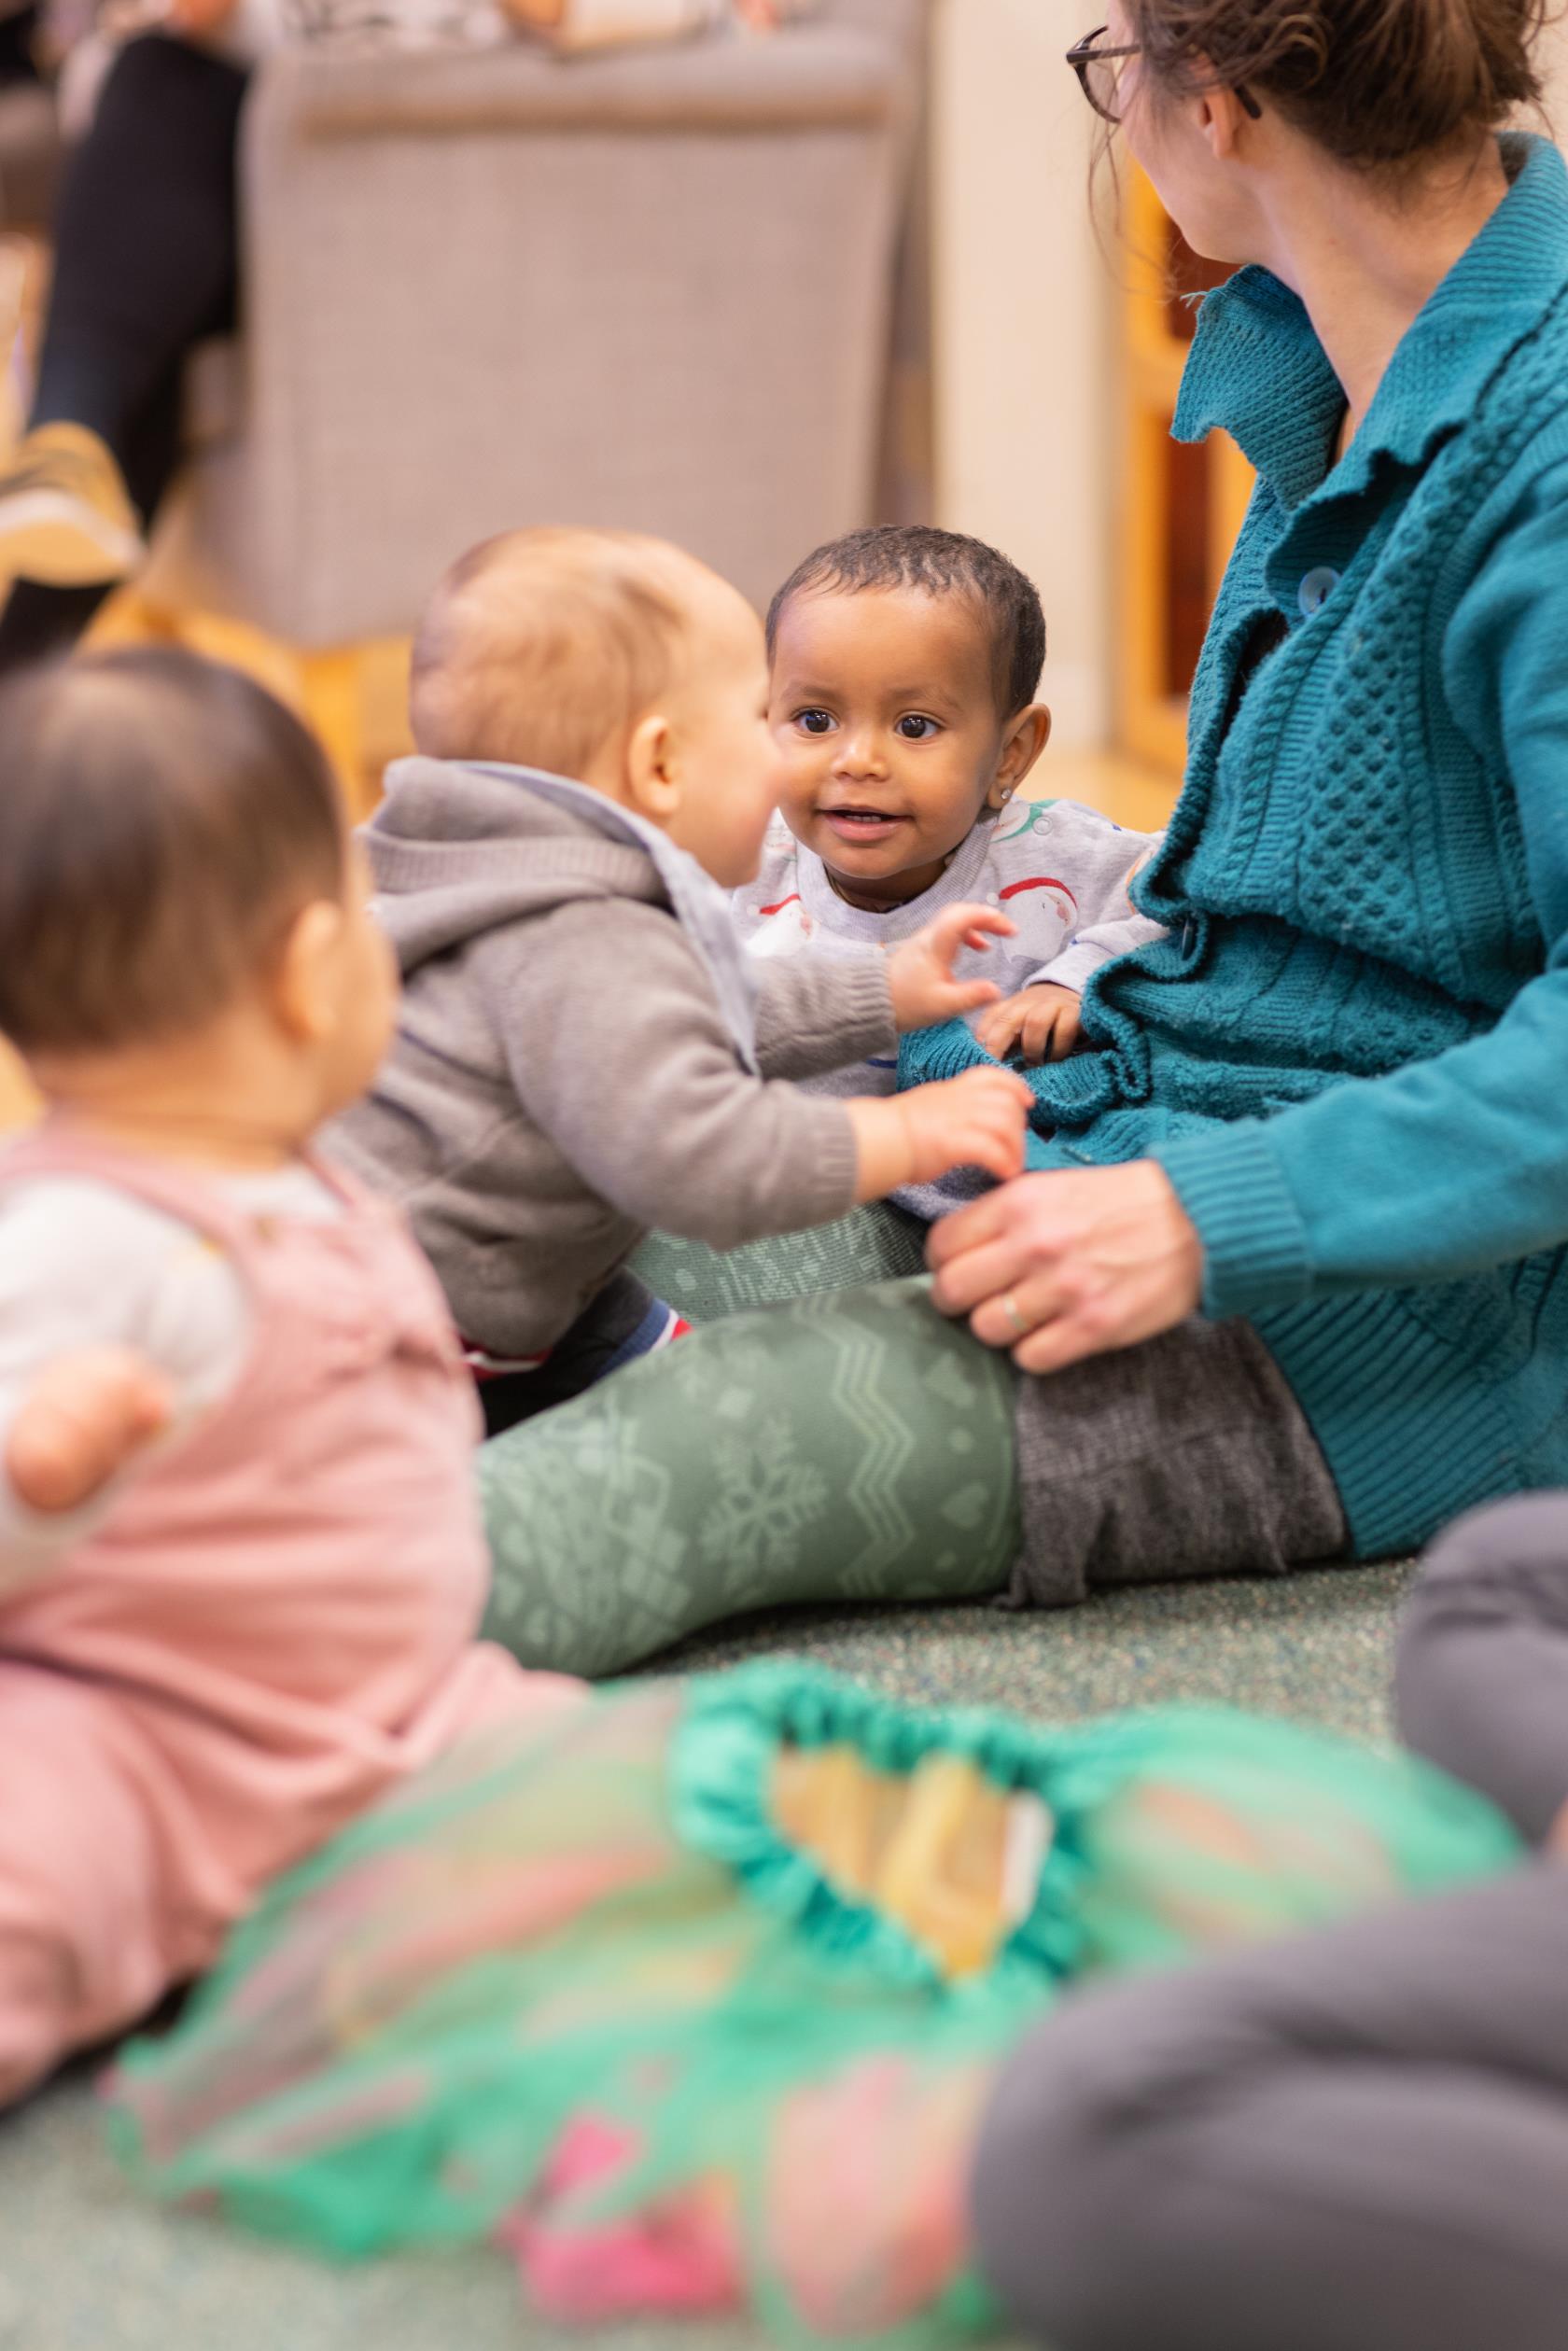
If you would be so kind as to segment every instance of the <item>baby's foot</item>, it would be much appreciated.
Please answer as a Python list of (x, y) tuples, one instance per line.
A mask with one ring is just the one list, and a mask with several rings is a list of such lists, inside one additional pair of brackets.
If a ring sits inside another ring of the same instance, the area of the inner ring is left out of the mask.
[(17, 1500), (35, 1512), (52, 1514), (72, 1510), (92, 1498), (135, 1453), (166, 1428), (172, 1406), (166, 1386), (148, 1363), (128, 1348), (104, 1347), (60, 1358), (40, 1374), (16, 1413), (5, 1447), (4, 1468)]

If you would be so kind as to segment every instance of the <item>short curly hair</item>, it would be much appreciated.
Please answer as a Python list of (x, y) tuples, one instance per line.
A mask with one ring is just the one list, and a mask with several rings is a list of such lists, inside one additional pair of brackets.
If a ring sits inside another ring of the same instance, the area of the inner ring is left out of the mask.
[(1001, 553), (976, 538), (927, 525), (893, 525), (861, 529), (819, 546), (800, 563), (773, 597), (766, 618), (767, 651), (772, 662), (781, 615), (790, 602), (802, 593), (845, 594), (908, 588), (933, 597), (964, 596), (972, 600), (990, 631), (995, 694), (1000, 716), (1009, 719), (1034, 701), (1046, 656), (1046, 628), (1038, 592), (1025, 574)]

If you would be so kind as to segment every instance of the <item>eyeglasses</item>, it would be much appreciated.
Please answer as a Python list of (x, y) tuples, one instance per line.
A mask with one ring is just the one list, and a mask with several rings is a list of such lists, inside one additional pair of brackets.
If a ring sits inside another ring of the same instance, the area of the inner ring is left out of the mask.
[[(1113, 126), (1123, 119), (1118, 105), (1119, 82), (1126, 61), (1143, 52), (1141, 45), (1101, 47), (1109, 26), (1102, 25), (1086, 35), (1067, 52), (1067, 62), (1075, 73), (1085, 98), (1096, 114)], [(1263, 110), (1244, 86), (1237, 85), (1233, 93), (1251, 119), (1260, 120)]]

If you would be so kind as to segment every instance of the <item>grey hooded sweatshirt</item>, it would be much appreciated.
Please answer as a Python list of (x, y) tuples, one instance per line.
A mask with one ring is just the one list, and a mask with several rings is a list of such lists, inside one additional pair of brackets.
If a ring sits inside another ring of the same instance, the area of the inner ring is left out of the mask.
[(853, 1204), (857, 1169), (852, 1128), (842, 1101), (806, 1097), (786, 1083), (894, 1048), (895, 1033), (885, 960), (876, 950), (846, 961), (793, 957), (758, 969), (737, 943), (724, 893), (664, 835), (581, 786), (523, 768), (409, 758), (390, 768), (385, 802), (364, 834), (377, 892), (373, 909), (395, 947), (405, 988), (396, 1042), (369, 1098), (332, 1124), (324, 1141), (331, 1155), (407, 1212), (467, 1339), (501, 1357), (543, 1352), (569, 1328), (652, 1226), (726, 1249), (838, 1217)]

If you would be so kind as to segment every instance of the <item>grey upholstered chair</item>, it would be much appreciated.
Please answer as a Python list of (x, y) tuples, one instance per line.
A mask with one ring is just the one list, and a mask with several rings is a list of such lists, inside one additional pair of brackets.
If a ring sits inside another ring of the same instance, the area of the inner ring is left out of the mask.
[(305, 656), (315, 679), (306, 697), (348, 759), (351, 690), (332, 665), (347, 648), (408, 633), (437, 575), (465, 545), (497, 529), (538, 520), (631, 526), (674, 537), (762, 600), (810, 543), (872, 518), (881, 445), (893, 288), (921, 93), (924, 0), (827, 0), (819, 13), (764, 42), (732, 36), (562, 62), (522, 44), (497, 51), (353, 55), (293, 47), (259, 68), (243, 134), (245, 317), (239, 343), (201, 354), (192, 380), (193, 456), (157, 543), (145, 597), (152, 610), (200, 609), (252, 624)]

